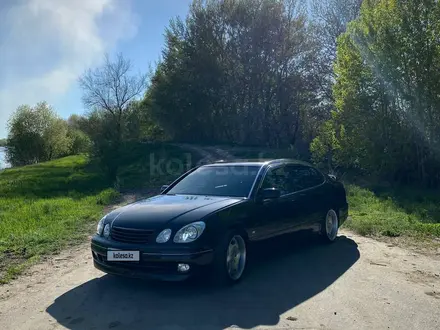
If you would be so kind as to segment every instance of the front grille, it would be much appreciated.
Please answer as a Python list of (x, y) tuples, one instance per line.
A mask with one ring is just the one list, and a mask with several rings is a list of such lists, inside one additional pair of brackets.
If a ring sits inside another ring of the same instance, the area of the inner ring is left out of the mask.
[(111, 236), (113, 240), (125, 243), (132, 243), (143, 244), (150, 243), (152, 238), (154, 234), (154, 230), (135, 229), (129, 228), (116, 227), (112, 227), (111, 232)]

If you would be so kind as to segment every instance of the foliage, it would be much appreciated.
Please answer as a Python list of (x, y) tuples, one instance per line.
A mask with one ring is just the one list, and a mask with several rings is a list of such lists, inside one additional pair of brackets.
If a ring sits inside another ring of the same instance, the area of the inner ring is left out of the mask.
[(133, 142), (131, 143), (126, 143), (121, 155), (121, 160), (118, 173), (118, 184), (121, 191), (132, 190), (140, 190), (150, 192), (157, 192), (157, 188), (165, 184), (169, 184), (182, 174), (191, 168), (198, 165), (200, 159), (200, 155), (188, 151), (184, 151), (180, 148), (176, 146), (159, 143), (139, 143)]
[(91, 142), (90, 138), (84, 131), (84, 124), (85, 118), (75, 114), (71, 114), (67, 120), (68, 130), (68, 135), (72, 141), (70, 153), (74, 155), (90, 152), (91, 146)]
[(6, 147), (7, 145), (7, 139), (0, 139), (0, 147)]
[[(440, 50), (437, 39), (440, 34), (440, 4), (434, 0), (408, 0), (402, 1), (386, 0), (364, 1), (361, 11), (360, 17), (351, 23), (347, 32), (339, 38), (337, 59), (335, 67), (337, 77), (334, 93), (337, 110), (326, 126), (338, 140), (339, 148), (337, 158), (332, 160), (342, 166), (360, 169), (367, 173), (376, 173), (392, 181), (407, 182), (420, 182), (430, 186), (438, 185), (440, 181), (440, 87)], [(317, 141), (328, 141), (322, 132)], [(325, 154), (329, 154), (331, 146), (327, 145)], [(319, 153), (315, 153), (317, 158), (323, 159)]]
[(139, 137), (142, 141), (157, 142), (165, 142), (171, 140), (167, 134), (157, 121), (153, 118), (152, 109), (152, 104), (151, 93), (148, 91), (142, 101), (134, 103), (135, 108), (134, 115), (130, 116), (129, 120), (128, 125), (134, 125), (130, 123), (137, 122), (140, 128), (139, 133)]
[(340, 35), (345, 32), (347, 24), (358, 17), (362, 0), (312, 0), (310, 3), (310, 14), (311, 18), (310, 23), (312, 31), (312, 37), (316, 44), (316, 57), (311, 66), (313, 73), (312, 78), (318, 86), (316, 92), (320, 102), (314, 111), (316, 119), (308, 124), (312, 130), (312, 134), (316, 134), (318, 129), (315, 126), (330, 118), (330, 111), (334, 109), (334, 99), (332, 91), (334, 83), (336, 77), (333, 68), (336, 58), (337, 40)]
[(305, 10), (297, 0), (278, 1), (258, 0), (229, 0), (225, 1), (195, 1), (185, 21), (178, 19), (172, 21), (166, 32), (166, 45), (163, 51), (163, 58), (152, 79), (152, 85), (147, 95), (151, 102), (151, 113), (171, 138), (182, 141), (222, 142), (255, 145), (287, 146), (296, 144), (302, 137), (303, 113), (308, 111), (316, 101), (313, 95), (314, 88), (307, 67), (314, 55), (314, 45), (307, 26)]
[(66, 122), (58, 117), (50, 106), (46, 103), (42, 102), (33, 107), (25, 105), (19, 107), (16, 112), (12, 115), (8, 125), (9, 132), (7, 142), (8, 147), (7, 152), (8, 161), (14, 166), (32, 164), (53, 159), (64, 156), (69, 154), (72, 141), (67, 135), (68, 129)]
[[(113, 115), (103, 110), (95, 110), (88, 114), (87, 118), (83, 118), (82, 129), (89, 137), (92, 142), (91, 156), (98, 161), (98, 163), (101, 168), (107, 175), (110, 180), (115, 180), (120, 161), (119, 152), (123, 149), (122, 142), (117, 135), (116, 125), (118, 125), (114, 120)], [(122, 127), (121, 123), (121, 132), (123, 132)]]
[(82, 130), (76, 129), (69, 127), (67, 135), (70, 140), (71, 138), (71, 141), (70, 154), (75, 155), (89, 152), (91, 147), (91, 142), (89, 136), (85, 134)]
[[(79, 119), (79, 125), (81, 129), (92, 141), (91, 154), (94, 159), (105, 172), (108, 176), (110, 180), (115, 180), (121, 166), (125, 164), (127, 157), (131, 159), (137, 159), (136, 157), (142, 158), (148, 154), (141, 155), (134, 151), (133, 158), (128, 154), (132, 147), (140, 145), (140, 140), (149, 140), (149, 130), (153, 126), (145, 119), (146, 113), (138, 102), (133, 102), (125, 112), (120, 124), (121, 128), (121, 140), (117, 143), (118, 139), (113, 116), (104, 110), (96, 110), (89, 113), (88, 116)], [(153, 137), (154, 141), (160, 140), (160, 133)]]
[(88, 122), (85, 128), (92, 141), (93, 154), (98, 157), (103, 168), (113, 181), (116, 177), (118, 166), (118, 159), (123, 146), (124, 141), (132, 135), (132, 137), (139, 137), (139, 127), (128, 126), (127, 123), (136, 124), (136, 109), (133, 103), (145, 90), (147, 83), (147, 75), (131, 75), (132, 65), (120, 53), (114, 62), (107, 55), (103, 65), (93, 70), (86, 71), (79, 80), (83, 93), (83, 101), (85, 106), (92, 110), (88, 118)]

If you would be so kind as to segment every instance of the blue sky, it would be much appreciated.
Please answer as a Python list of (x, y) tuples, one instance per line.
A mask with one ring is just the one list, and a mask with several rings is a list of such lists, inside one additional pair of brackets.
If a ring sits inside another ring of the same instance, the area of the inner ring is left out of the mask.
[(61, 116), (66, 118), (72, 113), (82, 114), (85, 110), (81, 102), (81, 92), (78, 87), (77, 79), (85, 69), (99, 65), (105, 53), (112, 55), (120, 51), (133, 62), (135, 69), (145, 72), (159, 59), (164, 39), (163, 32), (170, 19), (179, 15), (183, 17), (187, 14), (191, 0), (4, 0), (0, 0), (0, 138), (7, 136), (6, 123), (12, 112), (21, 104), (33, 104), (44, 100), (50, 103)]

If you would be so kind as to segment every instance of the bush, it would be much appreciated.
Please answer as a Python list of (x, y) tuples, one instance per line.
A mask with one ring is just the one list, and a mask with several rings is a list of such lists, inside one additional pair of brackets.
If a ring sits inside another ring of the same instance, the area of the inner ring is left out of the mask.
[(113, 189), (106, 189), (97, 195), (96, 200), (97, 204), (100, 205), (107, 205), (116, 202), (121, 196), (121, 194)]
[(8, 128), (9, 132), (7, 142), (8, 147), (7, 152), (7, 160), (14, 166), (19, 166), (33, 164), (54, 159), (68, 155), (72, 145), (72, 141), (68, 134), (68, 127), (66, 122), (58, 117), (47, 103), (43, 102), (33, 107), (25, 105), (19, 107), (9, 120)]
[(69, 129), (68, 136), (72, 141), (71, 144), (70, 153), (71, 155), (75, 155), (89, 152), (91, 147), (91, 143), (90, 139), (85, 133), (78, 129)]

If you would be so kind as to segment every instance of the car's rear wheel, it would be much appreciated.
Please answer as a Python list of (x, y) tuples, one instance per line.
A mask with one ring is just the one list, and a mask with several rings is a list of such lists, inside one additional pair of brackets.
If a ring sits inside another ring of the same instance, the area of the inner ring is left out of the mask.
[(214, 263), (214, 273), (213, 275), (216, 282), (223, 284), (232, 284), (238, 282), (242, 277), (246, 268), (247, 257), (246, 240), (240, 232), (234, 231), (228, 233), (223, 240), (216, 252), (216, 257)]
[(339, 225), (339, 219), (336, 211), (332, 209), (329, 209), (325, 217), (321, 226), (321, 234), (325, 242), (334, 242), (337, 237), (338, 233)]

